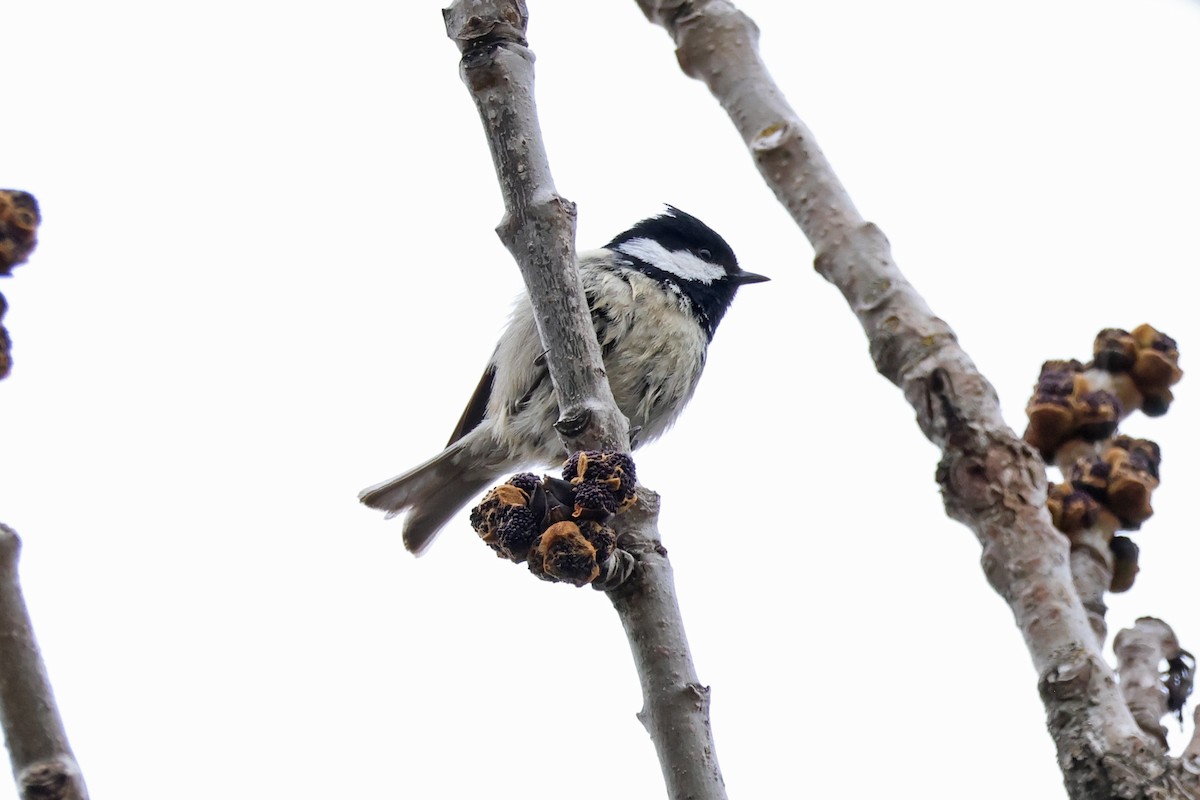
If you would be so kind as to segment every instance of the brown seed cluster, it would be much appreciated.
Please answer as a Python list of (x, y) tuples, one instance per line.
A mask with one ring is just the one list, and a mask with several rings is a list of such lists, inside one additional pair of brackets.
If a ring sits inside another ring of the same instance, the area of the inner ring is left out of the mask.
[(1094, 388), (1085, 374), (1085, 366), (1077, 360), (1063, 361), (1054, 360), (1043, 364), (1033, 395), (1026, 408), (1029, 422), (1024, 435), (1025, 440), (1038, 449), (1046, 460), (1050, 460), (1061, 445), (1070, 440), (1077, 439), (1094, 442), (1108, 437), (1115, 431), (1121, 415), (1121, 406), (1116, 396), (1107, 390)]
[(1161, 458), (1157, 443), (1118, 435), (1102, 453), (1078, 459), (1069, 471), (1066, 483), (1054, 484), (1048, 504), (1057, 527), (1068, 534), (1094, 524), (1101, 513), (1107, 511), (1115, 517), (1118, 524), (1113, 527), (1125, 530), (1137, 530), (1153, 513), (1149, 498), (1159, 482), (1158, 477)]
[(1023, 437), (1049, 461), (1056, 460), (1063, 471), (1064, 482), (1050, 485), (1046, 504), (1054, 525), (1072, 540), (1073, 546), (1084, 541), (1080, 533), (1099, 528), (1108, 540), (1113, 560), (1111, 592), (1128, 591), (1138, 571), (1138, 546), (1129, 538), (1116, 532), (1137, 530), (1152, 515), (1151, 496), (1159, 482), (1160, 448), (1152, 441), (1115, 434), (1122, 417), (1139, 408), (1151, 417), (1165, 413), (1172, 399), (1170, 388), (1182, 378), (1176, 340), (1146, 324), (1131, 331), (1113, 328), (1100, 331), (1093, 344), (1093, 361), (1086, 365), (1076, 360), (1045, 361), (1027, 410), (1029, 424)]
[[(11, 269), (26, 260), (37, 244), (37, 228), (40, 222), (40, 214), (36, 200), (30, 193), (14, 190), (0, 190), (0, 278), (11, 275)], [(0, 379), (6, 377), (11, 369), (11, 340), (6, 329), (0, 324)], [(7, 301), (0, 293), (0, 323), (7, 310)]]
[(1143, 324), (1130, 331), (1119, 329), (1105, 329), (1098, 334), (1093, 347), (1095, 367), (1115, 374), (1128, 375), (1141, 396), (1141, 410), (1149, 416), (1160, 416), (1166, 413), (1173, 398), (1170, 388), (1181, 380), (1183, 373), (1179, 366), (1179, 354), (1176, 340), (1147, 324)]
[(41, 219), (37, 203), (33, 195), (23, 191), (0, 189), (0, 275), (5, 276), (9, 275), (12, 268), (24, 262), (37, 245), (37, 229)]
[(568, 460), (561, 479), (524, 473), (491, 490), (471, 513), (471, 524), (481, 538), (501, 557), (519, 563), (527, 562), (531, 572), (543, 579), (583, 586), (598, 578), (603, 565), (616, 550), (616, 533), (606, 524), (613, 515), (629, 508), (635, 501), (636, 473), (630, 455), (611, 452), (585, 451), (573, 454)]
[(1173, 338), (1144, 323), (1130, 331), (1115, 328), (1103, 329), (1093, 343), (1093, 360), (1086, 364), (1076, 360), (1052, 360), (1044, 363), (1027, 408), (1029, 423), (1023, 437), (1049, 461), (1063, 445), (1071, 442), (1097, 442), (1111, 436), (1121, 418), (1138, 409), (1150, 417), (1165, 414), (1173, 398), (1171, 387), (1182, 378), (1177, 344)]

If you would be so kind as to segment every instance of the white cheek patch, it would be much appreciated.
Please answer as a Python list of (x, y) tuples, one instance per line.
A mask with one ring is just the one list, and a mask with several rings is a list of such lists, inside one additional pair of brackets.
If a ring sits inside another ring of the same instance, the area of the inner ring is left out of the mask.
[(658, 242), (648, 238), (638, 238), (620, 244), (617, 249), (625, 254), (639, 259), (654, 267), (688, 281), (696, 281), (707, 285), (727, 275), (723, 267), (709, 263), (687, 251), (669, 251)]

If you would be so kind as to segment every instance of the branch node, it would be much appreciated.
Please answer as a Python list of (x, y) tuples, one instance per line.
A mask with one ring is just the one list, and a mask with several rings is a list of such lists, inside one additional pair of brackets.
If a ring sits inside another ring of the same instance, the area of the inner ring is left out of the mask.
[(578, 437), (590, 426), (593, 416), (590, 409), (578, 407), (573, 415), (563, 417), (554, 423), (554, 428), (561, 436), (571, 439)]
[(21, 771), (16, 777), (16, 783), (22, 800), (87, 800), (88, 796), (81, 772), (73, 758), (62, 755), (33, 763)]
[(1039, 692), (1045, 702), (1052, 700), (1060, 702), (1086, 696), (1093, 672), (1093, 663), (1086, 653), (1076, 653), (1076, 660), (1057, 663), (1045, 672), (1039, 681)]

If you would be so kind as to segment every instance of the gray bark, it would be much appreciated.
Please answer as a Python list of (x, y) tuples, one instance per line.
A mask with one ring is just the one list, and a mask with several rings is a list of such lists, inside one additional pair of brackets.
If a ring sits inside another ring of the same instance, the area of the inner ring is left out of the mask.
[[(533, 91), (533, 57), (525, 38), (527, 11), (522, 0), (459, 0), (444, 12), (447, 33), (462, 51), (461, 74), (479, 110), (505, 202), (506, 215), (497, 232), (520, 266), (533, 306), (560, 408), (559, 432), (569, 450), (630, 450), (628, 423), (613, 399), (574, 260), (574, 206), (557, 194), (540, 134)], [(616, 519), (623, 554), (608, 565), (600, 587), (607, 592), (625, 628), (642, 685), (644, 705), (640, 717), (656, 748), (670, 798), (720, 800), (726, 797), (709, 722), (707, 691), (696, 675), (677, 602), (671, 570), (657, 530), (657, 495), (639, 486), (637, 506)]]
[(17, 568), (21, 541), (11, 528), (0, 523), (0, 718), (19, 794), (31, 800), (87, 800), (87, 789), (70, 747), (37, 644), (20, 587)]
[[(764, 179), (815, 248), (817, 271), (840, 290), (866, 333), (878, 372), (901, 388), (926, 436), (943, 451), (938, 473), (948, 515), (972, 529), (982, 546), (982, 566), (990, 584), (1010, 606), (1040, 677), (1039, 687), (1069, 793), (1074, 798), (1184, 797), (1200, 793), (1200, 777), (1168, 757), (1136, 723), (1117, 685), (1117, 676), (1102, 657), (1099, 640), (1074, 584), (1067, 538), (1053, 528), (1046, 507), (1047, 478), (1041, 457), (1004, 423), (994, 390), (959, 345), (949, 325), (932, 311), (894, 263), (886, 237), (878, 227), (862, 218), (808, 129), (790, 107), (759, 57), (757, 26), (727, 0), (637, 0), (646, 16), (672, 34), (682, 71), (705, 82), (738, 129)], [(1083, 578), (1090, 585), (1103, 577)]]

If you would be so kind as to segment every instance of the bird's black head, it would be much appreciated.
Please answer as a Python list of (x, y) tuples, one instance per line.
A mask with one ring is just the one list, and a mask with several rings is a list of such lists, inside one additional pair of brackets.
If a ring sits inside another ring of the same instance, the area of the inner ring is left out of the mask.
[(641, 221), (609, 242), (606, 247), (615, 251), (621, 260), (659, 282), (666, 289), (687, 298), (698, 320), (711, 338), (740, 285), (768, 280), (763, 276), (743, 271), (739, 266), (733, 251), (722, 237), (698, 219), (670, 205), (664, 213)]

